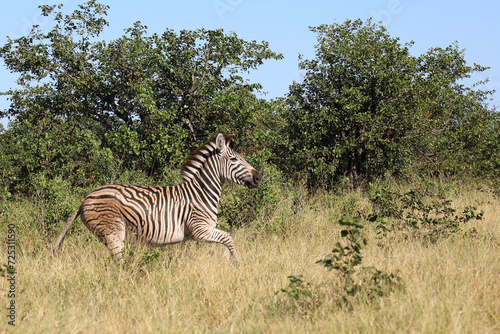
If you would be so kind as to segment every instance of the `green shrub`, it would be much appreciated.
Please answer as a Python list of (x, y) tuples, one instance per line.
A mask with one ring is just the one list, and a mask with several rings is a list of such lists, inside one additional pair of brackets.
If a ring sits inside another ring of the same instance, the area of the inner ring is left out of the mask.
[(79, 193), (75, 196), (74, 190), (68, 182), (59, 177), (51, 179), (42, 174), (38, 174), (32, 178), (32, 200), (35, 206), (37, 212), (35, 225), (44, 236), (53, 231), (58, 231), (60, 225), (64, 224), (68, 218), (72, 215), (79, 206), (82, 200)]
[[(442, 185), (427, 181), (413, 187), (407, 191), (396, 191), (387, 186), (383, 186), (371, 192), (370, 197), (375, 209), (381, 217), (389, 217), (395, 219), (394, 227), (400, 229), (409, 229), (411, 232), (411, 236), (416, 237), (425, 242), (435, 243), (439, 238), (447, 237), (460, 231), (462, 225), (473, 219), (481, 220), (483, 215), (483, 211), (479, 211), (474, 207), (468, 207), (458, 210), (452, 207), (453, 201), (447, 198), (447, 191)], [(386, 232), (391, 229), (384, 221), (383, 225), (379, 225), (380, 230)], [(376, 214), (374, 220), (378, 220)]]
[(219, 222), (222, 226), (231, 227), (235, 227), (247, 225), (252, 222), (254, 222), (261, 227), (272, 225), (271, 219), (277, 206), (283, 198), (287, 191), (286, 189), (291, 186), (284, 179), (280, 171), (271, 164), (268, 164), (263, 173), (263, 180), (257, 188), (253, 189), (249, 189), (228, 183), (223, 191), (219, 209)]

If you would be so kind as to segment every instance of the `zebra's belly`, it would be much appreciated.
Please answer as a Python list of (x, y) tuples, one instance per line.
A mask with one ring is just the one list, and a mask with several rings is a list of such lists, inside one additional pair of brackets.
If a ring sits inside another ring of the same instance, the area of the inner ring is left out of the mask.
[(174, 235), (167, 238), (159, 236), (155, 238), (151, 238), (146, 235), (139, 234), (135, 226), (127, 224), (126, 239), (130, 242), (134, 243), (141, 242), (149, 244), (155, 246), (164, 246), (169, 244), (173, 244), (182, 242), (186, 239), (184, 234)]
[(138, 226), (129, 223), (127, 226), (127, 239), (133, 242), (137, 240), (156, 246), (162, 246), (181, 242), (185, 240), (185, 234), (182, 227), (180, 226), (177, 227), (177, 231), (173, 228), (167, 229), (163, 229), (157, 225), (156, 226), (150, 225), (148, 230), (147, 228), (139, 230)]

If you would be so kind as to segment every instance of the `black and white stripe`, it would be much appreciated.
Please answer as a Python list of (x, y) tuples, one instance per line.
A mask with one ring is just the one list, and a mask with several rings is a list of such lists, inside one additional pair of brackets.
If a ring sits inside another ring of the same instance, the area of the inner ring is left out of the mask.
[(187, 239), (220, 243), (226, 246), (233, 260), (237, 259), (233, 239), (229, 234), (216, 228), (218, 206), (224, 181), (229, 180), (253, 189), (262, 181), (259, 173), (251, 166), (232, 147), (233, 138), (222, 134), (218, 134), (194, 151), (182, 167), (181, 172), (184, 182), (176, 186), (168, 187), (156, 187), (129, 185), (109, 185), (99, 188), (88, 195), (53, 244), (54, 255), (60, 246), (69, 228), (79, 214), (85, 226), (105, 244), (113, 255), (118, 255), (123, 251), (125, 235), (131, 233), (152, 244), (159, 246), (183, 241)]

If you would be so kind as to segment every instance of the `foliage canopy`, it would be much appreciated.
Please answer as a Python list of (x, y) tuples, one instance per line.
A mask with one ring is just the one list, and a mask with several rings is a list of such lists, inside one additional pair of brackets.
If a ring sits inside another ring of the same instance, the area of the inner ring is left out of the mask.
[(311, 60), (301, 59), (299, 66), (305, 72), (304, 81), (292, 84), (280, 114), (284, 121), (283, 134), (288, 139), (279, 146), (279, 151), (287, 153), (282, 155), (283, 165), (293, 173), (305, 170), (311, 183), (329, 188), (342, 177), (347, 176), (352, 187), (358, 190), (363, 180), (390, 173), (407, 171), (419, 163), (438, 171), (443, 171), (438, 165), (441, 159), (453, 159), (454, 169), (463, 167), (470, 159), (460, 162), (449, 155), (484, 144), (477, 135), (491, 130), (494, 114), (484, 105), (489, 92), (469, 89), (459, 81), (487, 68), (477, 65), (467, 67), (463, 51), (455, 44), (445, 48), (435, 48), (416, 58), (410, 52), (411, 43), (402, 45), (397, 38), (391, 37), (385, 28), (369, 21), (365, 23), (358, 19), (340, 24), (326, 25), (310, 28), (319, 35), (315, 58)]
[[(35, 25), (28, 36), (8, 41), (0, 50), (0, 54), (9, 70), (19, 74), (18, 83), (20, 87), (9, 91), (12, 106), (1, 115), (13, 118), (27, 135), (36, 126), (53, 140), (59, 136), (51, 127), (52, 122), (62, 123), (78, 132), (92, 133), (101, 147), (110, 149), (116, 158), (122, 161), (125, 168), (136, 168), (157, 176), (166, 167), (172, 167), (182, 162), (190, 151), (217, 131), (251, 132), (257, 120), (266, 109), (265, 102), (254, 95), (262, 86), (244, 81), (243, 73), (255, 69), (267, 59), (281, 59), (281, 55), (270, 50), (267, 43), (248, 42), (222, 30), (183, 30), (178, 33), (168, 29), (162, 34), (147, 35), (147, 27), (137, 22), (118, 39), (108, 42), (97, 39), (108, 24), (105, 18), (109, 7), (90, 0), (68, 15), (63, 15), (61, 6), (40, 5), (43, 15), (52, 17), (55, 25), (46, 32)], [(57, 145), (74, 145), (68, 141)]]

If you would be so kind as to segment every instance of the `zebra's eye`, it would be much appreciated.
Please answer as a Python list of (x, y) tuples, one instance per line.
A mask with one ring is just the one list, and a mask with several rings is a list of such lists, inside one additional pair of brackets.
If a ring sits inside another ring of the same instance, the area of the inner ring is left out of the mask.
[(231, 162), (237, 162), (237, 158), (236, 157), (232, 157), (230, 158)]

